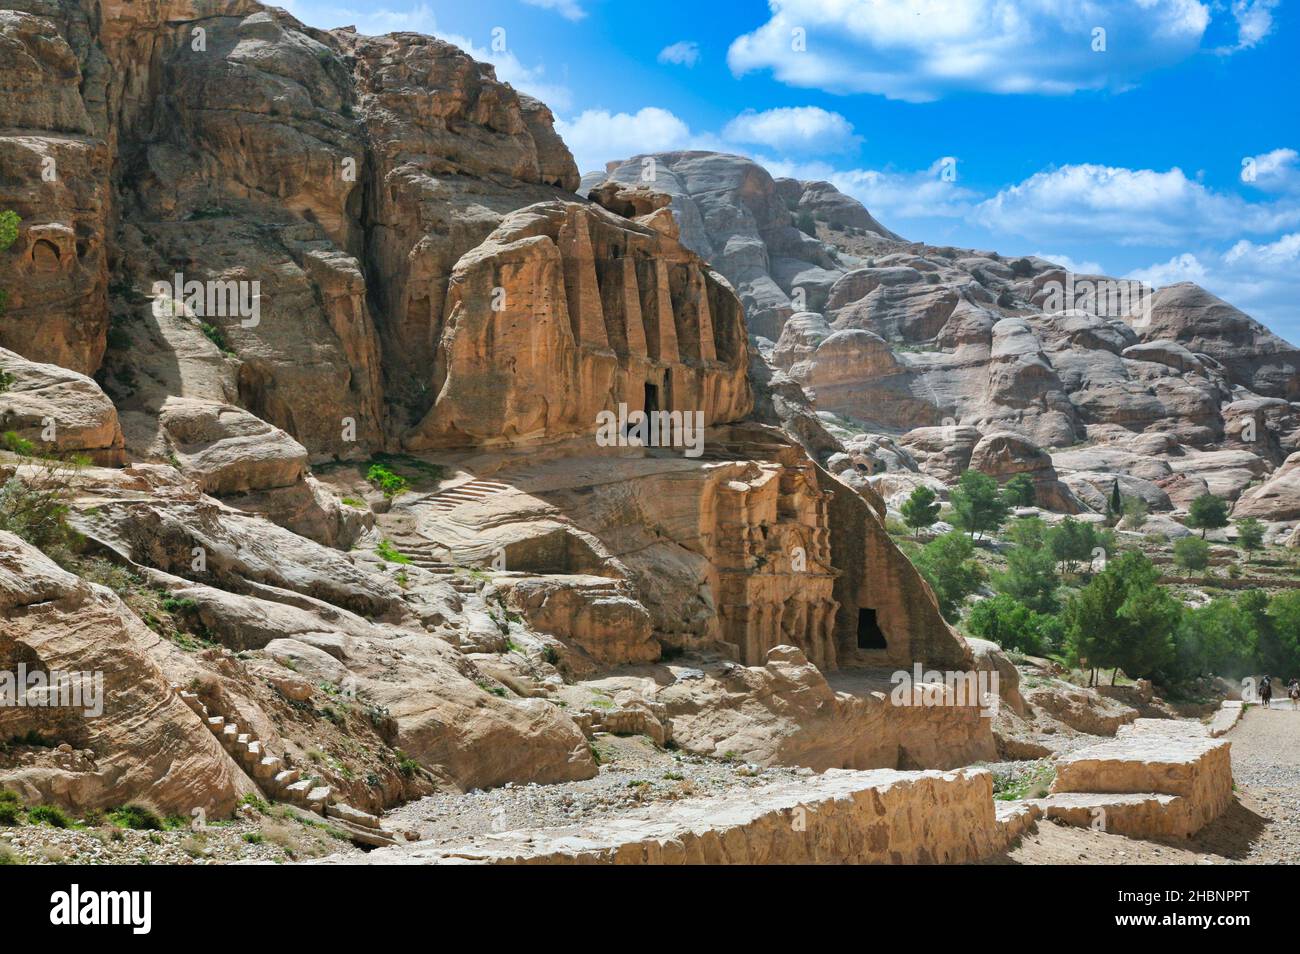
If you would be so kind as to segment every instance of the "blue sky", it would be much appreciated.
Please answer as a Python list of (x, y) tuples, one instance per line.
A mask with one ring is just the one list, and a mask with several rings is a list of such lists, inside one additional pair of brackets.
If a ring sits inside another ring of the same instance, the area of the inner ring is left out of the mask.
[(1293, 73), (1300, 58), (1300, 13), (1282, 0), (756, 0), (632, 3), (603, 0), (373, 0), (280, 0), (305, 23), (324, 28), (352, 24), (367, 34), (411, 29), (441, 36), (496, 64), (499, 77), (549, 103), (583, 172), (635, 153), (695, 147), (752, 155), (776, 174), (829, 179), (864, 202), (883, 224), (908, 238), (1022, 254), (1040, 253), (1081, 269), (1143, 278), (1158, 284), (1193, 279), (1292, 339), (1300, 342), (1300, 307), (1294, 282), (1300, 271), (1300, 102)]

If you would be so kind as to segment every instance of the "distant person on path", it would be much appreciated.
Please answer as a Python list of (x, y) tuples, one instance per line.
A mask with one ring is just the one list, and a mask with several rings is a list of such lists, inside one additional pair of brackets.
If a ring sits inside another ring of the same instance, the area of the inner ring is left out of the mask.
[(1300, 681), (1293, 677), (1288, 684), (1288, 695), (1292, 703), (1293, 710), (1297, 708), (1298, 703), (1300, 703)]
[(1271, 690), (1271, 678), (1266, 674), (1261, 680), (1260, 689), (1260, 694), (1263, 707), (1270, 708), (1272, 691)]

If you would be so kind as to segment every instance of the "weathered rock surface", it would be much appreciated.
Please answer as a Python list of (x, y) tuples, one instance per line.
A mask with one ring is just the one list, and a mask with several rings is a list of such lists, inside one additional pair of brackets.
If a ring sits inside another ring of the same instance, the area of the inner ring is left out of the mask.
[(100, 464), (110, 466), (122, 463), (124, 458), (124, 442), (115, 407), (92, 379), (62, 366), (29, 361), (14, 352), (0, 348), (0, 372), (13, 380), (0, 393), (0, 431), (15, 431), (20, 438), (32, 442), (41, 453), (85, 456)]
[(857, 864), (961, 863), (978, 860), (1005, 848), (1008, 838), (994, 813), (991, 776), (984, 771), (932, 772), (849, 772), (833, 770), (807, 782), (779, 783), (738, 796), (683, 801), (594, 825), (562, 829), (525, 829), (485, 837), (460, 847), (421, 847), (418, 843), (370, 852), (365, 861), (374, 864)]
[[(149, 629), (107, 589), (86, 583), (10, 533), (0, 531), (0, 612), (6, 620), (0, 634), (0, 671), (15, 681), (20, 673), (69, 674), (68, 684), (81, 690), (78, 695), (32, 691), (22, 706), (10, 698), (0, 709), (0, 738), (35, 736), (53, 744), (39, 747), (19, 745), (0, 755), (0, 778), (28, 802), (61, 804), (76, 812), (113, 807), (143, 799), (163, 813), (188, 816), (193, 808), (202, 808), (215, 818), (228, 814), (243, 795), (256, 789), (228, 758), (203, 725), (172, 693), (168, 680), (179, 671), (179, 651)], [(66, 753), (54, 747), (65, 743), (75, 751)], [(0, 692), (20, 688), (0, 684)]]

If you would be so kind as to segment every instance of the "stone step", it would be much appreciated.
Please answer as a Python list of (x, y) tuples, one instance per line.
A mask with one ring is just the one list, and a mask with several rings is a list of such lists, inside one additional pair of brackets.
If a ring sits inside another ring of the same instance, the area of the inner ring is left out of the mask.
[(332, 793), (332, 789), (328, 786), (318, 786), (313, 788), (307, 793), (305, 801), (313, 810), (317, 810), (323, 815), (329, 803)]
[(220, 738), (223, 745), (229, 748), (234, 746), (236, 742), (238, 731), (238, 726), (234, 723), (227, 723), (221, 730)]
[(295, 769), (284, 769), (276, 774), (272, 781), (277, 790), (283, 790), (292, 784), (298, 781), (300, 777), (300, 772)]
[(327, 806), (325, 815), (368, 828), (379, 829), (381, 825), (378, 817), (355, 808), (345, 803), (338, 802)]
[(336, 818), (331, 823), (348, 835), (351, 840), (357, 843), (375, 847), (386, 847), (405, 843), (405, 839), (388, 830), (353, 824), (344, 820)]
[(266, 755), (262, 757), (254, 769), (254, 775), (256, 779), (267, 780), (273, 779), (283, 766), (283, 761), (279, 757)]
[(1186, 797), (1154, 793), (1111, 794), (1105, 793), (1072, 793), (1055, 794), (1026, 802), (1042, 812), (1047, 819), (1077, 827), (1138, 838), (1189, 837), (1203, 825), (1194, 815), (1190, 801)]
[(206, 719), (206, 723), (212, 732), (220, 734), (226, 724), (223, 716), (210, 716)]
[(293, 800), (298, 801), (305, 801), (309, 792), (311, 792), (314, 786), (311, 780), (304, 779), (295, 781), (285, 787), (285, 794)]

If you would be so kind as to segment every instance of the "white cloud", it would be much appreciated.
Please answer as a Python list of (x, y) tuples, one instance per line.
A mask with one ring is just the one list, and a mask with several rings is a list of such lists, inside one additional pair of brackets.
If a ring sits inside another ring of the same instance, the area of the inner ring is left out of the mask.
[(1292, 233), (1283, 236), (1271, 243), (1260, 245), (1243, 239), (1234, 244), (1224, 255), (1224, 262), (1233, 265), (1249, 265), (1253, 267), (1270, 268), (1288, 266), (1293, 267), (1300, 263), (1300, 233)]
[(555, 11), (567, 20), (578, 21), (585, 17), (586, 13), (575, 0), (523, 0), (524, 4)]
[[(735, 75), (770, 69), (778, 80), (792, 86), (817, 88), (839, 93), (872, 93), (909, 101), (929, 101), (955, 89), (990, 92), (1064, 94), (1087, 89), (1125, 89), (1149, 72), (1184, 60), (1199, 49), (1211, 17), (1212, 4), (1189, 0), (1090, 0), (1084, 3), (1002, 0), (769, 0), (769, 22), (733, 41), (727, 59)], [(1268, 10), (1259, 9), (1239, 15), (1241, 37), (1257, 34)], [(1094, 29), (1106, 30), (1104, 51), (1094, 50)], [(1245, 6), (1264, 7), (1273, 0), (1240, 0)]]
[(1254, 47), (1272, 32), (1273, 22), (1272, 12), (1278, 5), (1279, 0), (1232, 0), (1231, 12), (1237, 26), (1238, 40), (1235, 46), (1219, 49), (1219, 53), (1229, 53)]
[(837, 169), (824, 162), (795, 162), (764, 157), (754, 157), (775, 176), (786, 176), (806, 180), (823, 180), (831, 182), (840, 191), (857, 199), (886, 227), (901, 232), (906, 230), (898, 224), (905, 219), (964, 218), (970, 216), (974, 204), (979, 198), (977, 193), (943, 177), (943, 169), (954, 161), (950, 156), (936, 159), (927, 169), (901, 172), (864, 169)]
[(724, 127), (722, 134), (725, 139), (736, 142), (762, 145), (785, 152), (818, 151), (841, 151), (861, 143), (861, 137), (854, 135), (852, 123), (840, 114), (812, 106), (776, 108), (760, 112), (748, 110), (737, 116)]
[(1127, 274), (1125, 278), (1136, 279), (1155, 288), (1183, 282), (1206, 283), (1208, 273), (1206, 267), (1194, 253), (1185, 252), (1165, 262), (1134, 270)]
[(1243, 160), (1240, 178), (1244, 182), (1268, 191), (1300, 190), (1300, 154), (1289, 148), (1281, 148)]
[(683, 65), (692, 68), (698, 61), (700, 54), (699, 44), (694, 41), (678, 41), (662, 49), (659, 53), (657, 58), (659, 63), (668, 64)]
[(1106, 273), (1102, 265), (1094, 261), (1080, 261), (1066, 255), (1056, 253), (1034, 252), (1032, 256), (1046, 260), (1060, 266), (1066, 270), (1077, 275), (1105, 275)]
[(557, 119), (555, 127), (574, 155), (581, 172), (600, 170), (611, 160), (622, 160), (634, 155), (694, 148), (717, 148), (717, 142), (706, 137), (696, 137), (685, 122), (668, 110), (648, 105), (633, 113), (622, 112), (612, 113), (605, 110), (586, 110), (571, 121)]
[(982, 202), (977, 211), (978, 222), (993, 230), (1025, 236), (1042, 242), (1055, 241), (1062, 234), (1100, 238), (1123, 245), (1170, 245), (1195, 240), (1213, 240), (1240, 233), (1271, 233), (1300, 223), (1300, 205), (1290, 200), (1253, 204), (1235, 195), (1215, 191), (1187, 177), (1177, 167), (1164, 172), (1081, 164), (1040, 172)]

